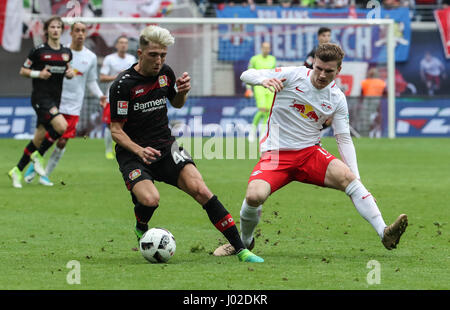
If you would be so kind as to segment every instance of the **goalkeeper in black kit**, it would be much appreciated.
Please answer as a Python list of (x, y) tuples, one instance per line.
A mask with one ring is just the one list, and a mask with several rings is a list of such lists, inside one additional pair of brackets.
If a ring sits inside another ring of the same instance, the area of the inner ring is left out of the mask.
[(142, 30), (139, 40), (138, 62), (117, 77), (110, 89), (111, 119), (111, 134), (116, 144), (116, 156), (123, 178), (132, 198), (136, 220), (135, 232), (139, 240), (148, 228), (148, 223), (159, 204), (159, 193), (153, 181), (164, 182), (179, 188), (191, 196), (203, 207), (212, 223), (237, 250), (236, 253), (240, 261), (249, 262), (261, 262), (265, 261), (245, 248), (233, 219), (218, 199), (205, 184), (190, 155), (178, 145), (169, 128), (166, 103), (167, 99), (174, 108), (182, 108), (186, 101), (190, 87), (190, 76), (185, 72), (178, 79), (170, 67), (164, 64), (168, 47), (174, 43), (174, 38), (167, 29), (151, 25)]

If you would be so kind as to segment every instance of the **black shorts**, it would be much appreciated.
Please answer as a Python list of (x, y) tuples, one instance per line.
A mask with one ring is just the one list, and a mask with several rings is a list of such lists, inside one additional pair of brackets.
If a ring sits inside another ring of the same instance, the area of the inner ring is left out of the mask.
[(32, 106), (35, 111), (37, 115), (37, 127), (41, 124), (45, 126), (47, 128), (53, 118), (60, 114), (59, 111), (59, 103), (54, 100), (47, 98), (46, 99), (32, 100)]
[(119, 167), (128, 190), (131, 191), (135, 184), (143, 180), (159, 181), (178, 187), (178, 177), (183, 167), (188, 164), (195, 164), (188, 152), (178, 145), (175, 140), (172, 145), (170, 150), (157, 161), (151, 164), (146, 164), (137, 156), (129, 152), (125, 152), (121, 154), (117, 154), (117, 159)]

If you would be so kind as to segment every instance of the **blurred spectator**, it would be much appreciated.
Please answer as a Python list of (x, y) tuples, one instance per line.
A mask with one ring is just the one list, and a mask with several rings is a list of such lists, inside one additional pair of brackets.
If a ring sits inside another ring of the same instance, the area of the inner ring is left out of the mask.
[(401, 5), (399, 0), (383, 0), (382, 5), (383, 7), (388, 9), (400, 7)]
[[(325, 43), (329, 43), (331, 40), (331, 29), (327, 27), (320, 27), (318, 31), (318, 39), (319, 45)], [(307, 56), (303, 65), (310, 69), (313, 69), (313, 61), (315, 56), (316, 46)]]
[(300, 0), (300, 4), (298, 4), (302, 7), (315, 7), (316, 0)]
[(348, 0), (334, 0), (332, 6), (335, 8), (345, 8), (349, 6), (350, 5), (350, 1)]
[(361, 82), (361, 84), (362, 96), (379, 97), (383, 95), (385, 91), (386, 85), (385, 81), (379, 78), (378, 75), (378, 71), (376, 68), (372, 68), (368, 70), (367, 78)]
[(381, 97), (385, 94), (386, 88), (386, 82), (381, 78), (379, 76), (377, 68), (370, 68), (367, 73), (367, 78), (361, 82), (361, 97), (357, 104), (353, 105), (349, 114), (352, 116), (352, 125), (356, 131), (362, 134), (369, 134), (370, 137), (381, 137), (382, 120), (380, 110)]
[(281, 7), (286, 8), (288, 8), (292, 6), (292, 0), (279, 0)]
[(277, 0), (248, 0), (249, 5), (266, 5), (270, 6), (276, 4), (277, 4)]
[(431, 55), (431, 54), (428, 50), (424, 56), (420, 63), (420, 72), (422, 80), (425, 84), (427, 89), (428, 95), (432, 96), (436, 91), (440, 89), (441, 81), (441, 77), (446, 80), (446, 75), (445, 68), (441, 60)]
[(249, 0), (229, 0), (227, 1), (223, 1), (227, 4), (231, 6), (237, 5), (241, 6), (245, 6), (251, 3), (250, 2)]
[(320, 8), (323, 8), (332, 7), (333, 1), (334, 0), (317, 0), (316, 2), (316, 6)]

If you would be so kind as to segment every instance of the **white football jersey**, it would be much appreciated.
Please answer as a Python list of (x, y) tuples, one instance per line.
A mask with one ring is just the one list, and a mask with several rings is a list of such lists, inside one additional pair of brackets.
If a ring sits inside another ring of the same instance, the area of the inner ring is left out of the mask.
[(61, 98), (60, 107), (59, 109), (61, 113), (71, 115), (80, 115), (85, 93), (86, 86), (88, 82), (97, 80), (97, 58), (95, 54), (85, 47), (80, 51), (71, 50), (73, 57), (70, 64), (74, 72), (74, 77), (71, 79), (64, 78), (63, 83), (63, 88)]
[(281, 67), (269, 70), (260, 70), (250, 69), (241, 74), (241, 80), (252, 85), (259, 83), (268, 78), (286, 79), (283, 90), (275, 94), (269, 117), (266, 131), (261, 140), (261, 152), (272, 150), (300, 150), (314, 145), (320, 142), (320, 131), (324, 122), (331, 117), (334, 134), (350, 133), (349, 124), (348, 108), (345, 95), (336, 85), (334, 81), (324, 88), (319, 90), (314, 87), (311, 82), (312, 70), (301, 65), (300, 67)]
[[(114, 54), (107, 55), (104, 59), (102, 66), (100, 70), (100, 74), (114, 76), (127, 69), (136, 63), (136, 57), (130, 54), (125, 54), (125, 58), (121, 58), (117, 53), (112, 53)], [(113, 82), (112, 80), (107, 87), (106, 95), (109, 102), (109, 89)]]

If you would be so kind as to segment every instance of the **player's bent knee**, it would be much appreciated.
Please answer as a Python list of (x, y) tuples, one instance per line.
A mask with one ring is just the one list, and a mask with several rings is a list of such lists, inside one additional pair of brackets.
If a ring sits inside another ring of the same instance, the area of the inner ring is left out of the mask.
[(140, 204), (145, 206), (148, 207), (155, 207), (159, 205), (159, 196), (148, 195), (144, 195), (140, 197), (137, 197)]
[(268, 197), (267, 193), (263, 190), (260, 188), (255, 188), (247, 191), (246, 198), (247, 204), (253, 207), (257, 207), (265, 202), (265, 201)]
[(208, 202), (209, 200), (213, 195), (212, 193), (203, 181), (197, 181), (195, 185), (191, 189), (191, 196), (198, 202), (203, 205), (204, 204)]

